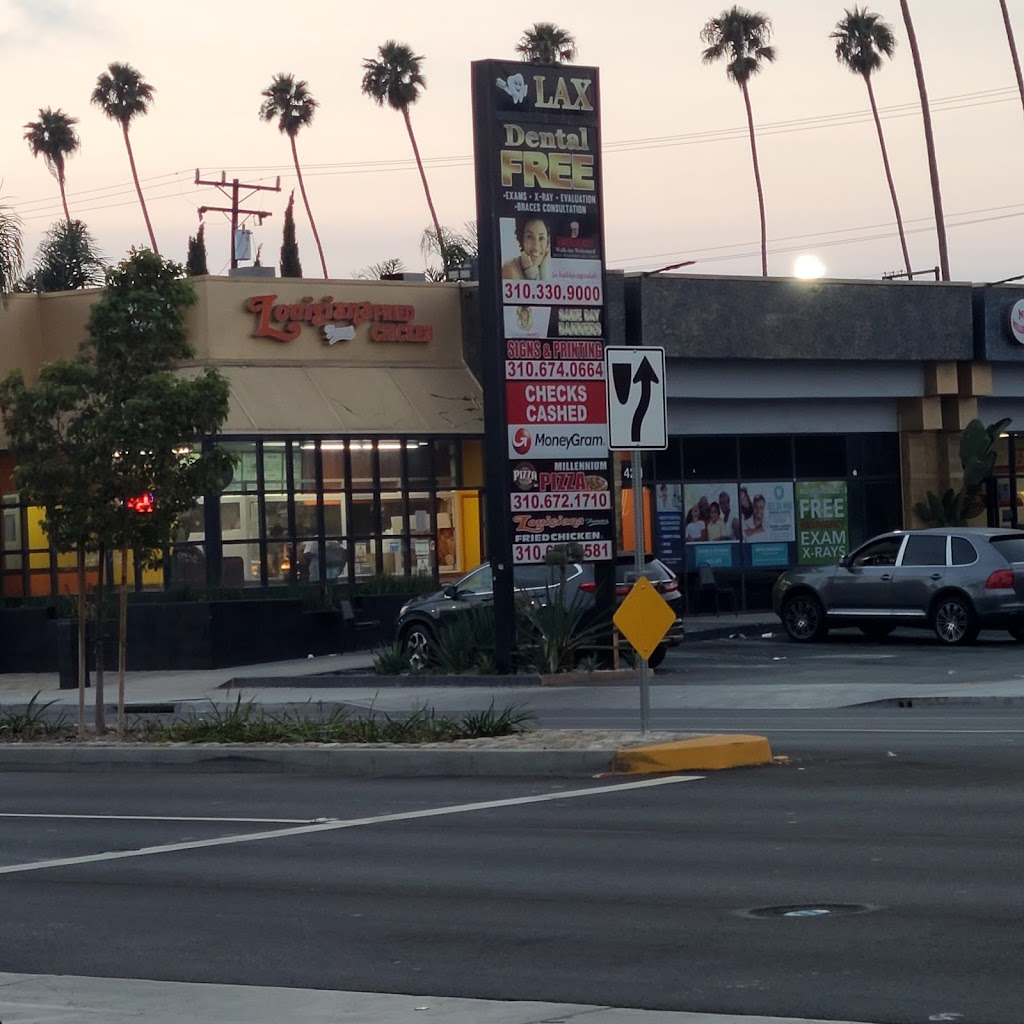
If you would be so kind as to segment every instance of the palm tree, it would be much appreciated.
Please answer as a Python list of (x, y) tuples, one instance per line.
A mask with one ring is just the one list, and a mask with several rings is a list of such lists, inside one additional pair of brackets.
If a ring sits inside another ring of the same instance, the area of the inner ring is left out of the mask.
[(901, 8), (914, 63), (920, 98), (924, 128), (935, 217), (940, 266), (941, 280), (946, 281), (950, 280), (948, 250), (939, 179), (930, 111), (922, 64), (909, 6), (908, 0), (900, 0)]
[(324, 279), (329, 277), (323, 250), (305, 189), (296, 147), (296, 137), (300, 129), (307, 126), (312, 122), (318, 103), (311, 94), (305, 81), (296, 81), (293, 75), (280, 73), (273, 78), (270, 86), (261, 93), (264, 99), (259, 112), (261, 119), (269, 123), (277, 118), (279, 130), (289, 137), (298, 184), (318, 250)]
[(14, 290), (23, 269), (23, 254), (21, 220), (17, 213), (6, 204), (0, 203), (0, 300), (6, 305), (7, 294)]
[(772, 23), (766, 15), (747, 11), (735, 6), (716, 17), (708, 20), (701, 32), (701, 40), (708, 44), (702, 55), (703, 63), (710, 64), (725, 58), (727, 76), (737, 84), (742, 92), (746, 110), (760, 217), (762, 276), (767, 277), (767, 236), (763, 192), (758, 162), (754, 125), (748, 87), (749, 80), (763, 69), (762, 61), (775, 62), (777, 52), (769, 43), (772, 32)]
[(547, 22), (537, 22), (525, 31), (515, 49), (524, 62), (552, 65), (575, 62), (577, 54), (577, 45), (574, 36), (566, 30), (559, 28), (556, 24)]
[(1024, 76), (1022, 76), (1022, 70), (1007, 6), (1006, 0), (999, 0), (1005, 28), (1007, 36), (1022, 104), (1024, 107)]
[(891, 58), (897, 45), (891, 26), (882, 20), (880, 15), (869, 12), (866, 7), (859, 10), (855, 7), (847, 11), (830, 37), (836, 41), (835, 50), (837, 60), (855, 74), (862, 76), (866, 85), (881, 150), (884, 168), (895, 214), (900, 243), (908, 278), (912, 280), (912, 271), (901, 213), (891, 171), (885, 140), (872, 85), (872, 75), (882, 67), (882, 56)]
[(418, 100), (427, 83), (420, 66), (425, 57), (415, 55), (409, 46), (390, 40), (378, 48), (378, 59), (364, 59), (361, 91), (380, 106), (386, 105), (402, 113), (412, 147), (441, 254), (447, 267), (445, 239), (436, 213), (411, 122), (409, 108)]
[(57, 178), (66, 222), (71, 222), (65, 191), (65, 160), (80, 149), (80, 141), (74, 127), (79, 121), (58, 109), (40, 108), (38, 120), (24, 125), (26, 131), (24, 136), (34, 156), (42, 155), (49, 171)]
[(159, 252), (138, 176), (129, 134), (129, 127), (135, 116), (147, 114), (155, 91), (135, 68), (127, 63), (110, 63), (106, 72), (100, 74), (91, 96), (91, 102), (98, 107), (112, 120), (118, 122), (121, 126), (136, 190), (141, 205), (153, 252)]

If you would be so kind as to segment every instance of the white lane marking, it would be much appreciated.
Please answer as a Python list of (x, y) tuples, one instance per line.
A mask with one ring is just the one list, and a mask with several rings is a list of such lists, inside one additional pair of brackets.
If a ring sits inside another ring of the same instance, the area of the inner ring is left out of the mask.
[(98, 862), (240, 844), (385, 823), (418, 819), (597, 795), (676, 783), (700, 780), (704, 776), (671, 776), (628, 783), (525, 797), (505, 799), (345, 820), (332, 820), (291, 828), (155, 846), (131, 850), (106, 852), (97, 854), (4, 866), (0, 866), (0, 874), (11, 874)]
[(326, 818), (308, 819), (212, 817), (181, 816), (131, 815), (34, 813), (0, 812), (0, 818), (53, 818), (73, 820), (185, 822), (193, 823), (286, 824), (313, 824), (326, 821)]

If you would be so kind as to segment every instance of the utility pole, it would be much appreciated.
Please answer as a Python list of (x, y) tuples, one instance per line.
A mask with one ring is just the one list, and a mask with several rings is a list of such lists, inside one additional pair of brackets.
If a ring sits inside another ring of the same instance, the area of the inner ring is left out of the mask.
[(275, 186), (266, 186), (255, 184), (242, 184), (236, 177), (229, 183), (226, 178), (226, 172), (222, 171), (222, 177), (220, 181), (201, 180), (199, 169), (196, 169), (195, 185), (214, 186), (231, 199), (231, 206), (224, 207), (201, 206), (198, 211), (200, 215), (210, 212), (223, 212), (231, 215), (231, 234), (230, 239), (231, 269), (237, 269), (238, 263), (236, 256), (235, 241), (239, 223), (239, 216), (256, 216), (258, 225), (262, 225), (263, 219), (273, 215), (268, 211), (241, 209), (240, 204), (240, 191), (244, 189), (249, 190), (243, 198), (247, 199), (256, 192), (263, 191), (280, 192), (280, 177), (277, 178)]
[(935, 281), (940, 280), (940, 267), (935, 267), (928, 271), (902, 271), (890, 272), (882, 274), (882, 280), (889, 281), (902, 278), (906, 278), (910, 280), (914, 279), (915, 274), (933, 273)]

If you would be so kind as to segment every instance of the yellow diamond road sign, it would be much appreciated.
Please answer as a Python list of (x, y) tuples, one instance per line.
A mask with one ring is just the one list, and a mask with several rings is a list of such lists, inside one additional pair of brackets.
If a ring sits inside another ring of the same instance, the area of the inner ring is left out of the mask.
[(613, 617), (614, 624), (642, 658), (647, 660), (661, 641), (675, 620), (675, 614), (646, 577), (640, 577)]

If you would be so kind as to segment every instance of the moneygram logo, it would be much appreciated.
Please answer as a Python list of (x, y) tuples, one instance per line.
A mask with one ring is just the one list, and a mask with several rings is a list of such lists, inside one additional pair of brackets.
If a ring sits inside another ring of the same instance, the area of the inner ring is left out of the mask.
[(569, 435), (557, 435), (545, 433), (537, 433), (533, 443), (537, 448), (559, 448), (563, 449), (578, 448), (598, 448), (607, 446), (607, 438), (600, 434), (584, 434), (576, 433)]
[(512, 446), (518, 455), (524, 455), (528, 453), (533, 445), (533, 441), (530, 432), (521, 426), (516, 432), (512, 441)]

